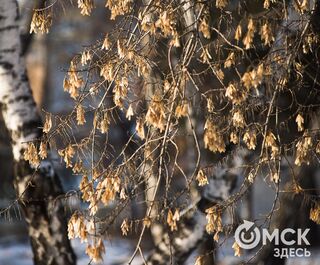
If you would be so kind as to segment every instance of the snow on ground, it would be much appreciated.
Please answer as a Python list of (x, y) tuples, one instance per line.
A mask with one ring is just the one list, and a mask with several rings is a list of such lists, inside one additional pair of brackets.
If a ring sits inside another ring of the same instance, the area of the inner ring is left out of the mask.
[[(20, 240), (15, 237), (7, 237), (0, 240), (0, 264), (11, 265), (33, 265), (31, 248), (28, 241), (26, 239)], [(133, 252), (134, 248), (132, 241), (120, 238), (105, 242), (106, 246), (106, 253), (104, 257), (103, 265), (124, 265)], [(320, 249), (315, 250), (311, 250), (311, 257), (299, 258), (292, 258), (287, 261), (286, 265), (320, 265)], [(81, 244), (78, 240), (73, 240), (72, 243), (78, 258), (77, 265), (86, 265), (89, 263), (89, 259), (85, 253), (85, 244)], [(232, 256), (233, 252), (225, 248), (225, 252), (221, 250), (219, 257), (219, 265), (227, 265), (238, 264), (243, 259)], [(197, 256), (193, 255), (188, 260), (186, 265), (193, 265), (196, 257)], [(133, 265), (143, 264), (143, 263), (138, 255), (132, 264)]]
[[(32, 254), (31, 248), (27, 240), (18, 240), (15, 238), (10, 238), (0, 239), (0, 264), (9, 265), (33, 265)], [(121, 240), (117, 239), (117, 240), (106, 241), (106, 253), (102, 264), (107, 265), (112, 265), (125, 264), (128, 258), (133, 252), (133, 247), (130, 241), (122, 239)], [(85, 253), (85, 244), (81, 244), (78, 240), (73, 240), (72, 245), (75, 251), (78, 258), (77, 265), (86, 265), (89, 263), (89, 259)], [(137, 257), (132, 264), (133, 265), (141, 264), (141, 260)]]

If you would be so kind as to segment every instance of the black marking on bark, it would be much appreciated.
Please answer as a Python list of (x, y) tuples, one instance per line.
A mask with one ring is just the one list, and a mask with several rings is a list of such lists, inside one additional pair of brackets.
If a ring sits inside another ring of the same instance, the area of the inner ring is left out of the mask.
[(15, 101), (18, 102), (20, 101), (25, 102), (29, 100), (30, 100), (30, 96), (28, 95), (21, 95), (23, 96), (19, 96), (15, 98)]
[[(8, 104), (22, 103), (22, 102), (26, 103), (28, 101), (30, 102), (28, 103), (32, 108), (36, 106), (31, 95), (27, 93), (26, 93), (23, 95), (19, 96), (9, 99), (7, 103)], [(22, 84), (20, 81), (17, 86), (19, 89)], [(12, 75), (14, 75), (13, 73)]]
[(0, 32), (7, 31), (15, 29), (18, 29), (20, 27), (17, 25), (10, 25), (2, 28), (0, 28)]
[(18, 128), (18, 132), (19, 131), (23, 132), (24, 135), (28, 135), (34, 133), (36, 134), (36, 138), (40, 137), (42, 133), (41, 129), (40, 128), (42, 124), (40, 118), (38, 119), (40, 120), (32, 120), (24, 124), (20, 127)]
[[(4, 112), (7, 110), (7, 104), (3, 103), (1, 105), (1, 111)], [(8, 97), (6, 94), (3, 98), (4, 99)]]
[(0, 66), (1, 66), (7, 70), (11, 70), (13, 67), (13, 65), (11, 63), (7, 62), (1, 62), (0, 60)]
[(212, 200), (205, 199), (207, 198), (202, 197), (198, 203), (197, 202), (197, 207), (201, 212), (205, 214), (206, 209), (207, 209), (215, 205), (217, 203), (210, 201)]
[(10, 48), (12, 49), (0, 49), (0, 53), (13, 53), (17, 50), (14, 48)]
[(15, 71), (11, 71), (11, 72), (13, 79), (16, 79), (17, 77), (17, 75)]
[(28, 82), (29, 80), (27, 75), (25, 72), (21, 75), (20, 80), (23, 82)]
[(15, 21), (19, 21), (20, 19), (20, 15), (19, 6), (17, 1), (15, 1), (16, 8), (16, 12)]

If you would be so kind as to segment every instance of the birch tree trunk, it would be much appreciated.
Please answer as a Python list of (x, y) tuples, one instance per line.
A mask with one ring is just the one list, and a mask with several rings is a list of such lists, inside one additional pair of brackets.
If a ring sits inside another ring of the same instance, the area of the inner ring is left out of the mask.
[(19, 18), (18, 3), (14, 0), (0, 0), (0, 102), (5, 124), (9, 132), (11, 139), (11, 143), (14, 159), (14, 184), (16, 192), (28, 226), (28, 230), (34, 255), (34, 262), (38, 265), (46, 264), (59, 265), (64, 265), (75, 264), (75, 257), (67, 237), (67, 231), (63, 208), (60, 202), (56, 200), (57, 196), (63, 194), (61, 184), (58, 177), (54, 171), (50, 161), (43, 161), (37, 171), (28, 164), (23, 158), (23, 153), (26, 147), (26, 142), (36, 139), (41, 137), (41, 119), (37, 111), (27, 78), (24, 60), (21, 55), (21, 48), (19, 24)]

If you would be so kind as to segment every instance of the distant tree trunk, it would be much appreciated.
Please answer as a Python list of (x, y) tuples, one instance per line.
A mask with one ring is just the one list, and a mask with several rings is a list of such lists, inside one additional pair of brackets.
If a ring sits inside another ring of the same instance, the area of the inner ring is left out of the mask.
[[(214, 257), (213, 253), (214, 247), (212, 240), (208, 240), (209, 237), (213, 238), (212, 234), (208, 237), (205, 230), (206, 223), (205, 210), (222, 201), (226, 200), (231, 194), (236, 185), (237, 177), (242, 170), (236, 169), (245, 159), (247, 152), (245, 152), (240, 148), (231, 153), (226, 164), (218, 168), (216, 175), (209, 178), (209, 182), (199, 201), (193, 205), (182, 214), (178, 223), (178, 230), (174, 232), (163, 231), (161, 241), (158, 242), (155, 248), (150, 254), (147, 260), (147, 265), (162, 265), (169, 264), (172, 259), (173, 264), (183, 264), (194, 250), (202, 244), (207, 245), (207, 249), (204, 245), (200, 251), (201, 255), (203, 255), (202, 260), (203, 264), (214, 264)], [(225, 171), (228, 167), (229, 172)], [(229, 170), (233, 168), (235, 170)]]
[(40, 265), (46, 264), (59, 265), (75, 264), (75, 257), (67, 237), (66, 224), (64, 216), (63, 208), (60, 201), (56, 200), (57, 196), (63, 194), (61, 184), (58, 177), (55, 173), (50, 161), (42, 161), (40, 167), (36, 172), (23, 158), (23, 153), (26, 147), (26, 142), (36, 139), (41, 137), (41, 119), (37, 111), (27, 78), (24, 60), (21, 55), (21, 46), (19, 24), (19, 16), (18, 5), (15, 0), (0, 0), (0, 101), (5, 125), (9, 132), (11, 139), (11, 143), (14, 159), (14, 184), (17, 195), (27, 223), (33, 251), (35, 264)]

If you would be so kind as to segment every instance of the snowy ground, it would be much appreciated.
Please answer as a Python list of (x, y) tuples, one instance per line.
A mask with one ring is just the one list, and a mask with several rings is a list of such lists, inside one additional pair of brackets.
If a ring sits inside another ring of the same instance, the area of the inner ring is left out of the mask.
[[(27, 240), (18, 240), (14, 238), (6, 238), (0, 240), (0, 264), (7, 265), (33, 265), (31, 248)], [(125, 264), (129, 256), (132, 254), (133, 248), (130, 241), (124, 240), (113, 240), (106, 243), (106, 253), (102, 264), (109, 265)], [(78, 265), (86, 265), (89, 263), (89, 259), (85, 253), (85, 244), (82, 244), (78, 241), (73, 241), (72, 244), (77, 255), (78, 259)], [(137, 258), (132, 264), (132, 265), (141, 264)]]
[[(27, 240), (17, 240), (17, 238), (11, 237), (0, 239), (0, 264), (9, 265), (33, 265), (31, 249)], [(119, 239), (114, 239), (106, 242), (106, 253), (104, 257), (104, 262), (101, 264), (108, 265), (124, 265), (133, 251), (133, 246), (131, 240)], [(311, 257), (307, 258), (292, 258), (287, 261), (287, 265), (320, 265), (320, 250), (311, 250)], [(231, 265), (240, 263), (241, 259), (232, 256), (232, 251), (226, 243), (225, 251), (221, 251), (219, 257), (219, 265)], [(89, 263), (89, 259), (85, 254), (85, 244), (82, 244), (78, 241), (73, 241), (72, 244), (76, 252), (78, 259), (78, 265), (86, 265)], [(194, 255), (188, 259), (187, 265), (194, 265), (195, 257)], [(141, 260), (138, 256), (132, 264), (133, 265), (143, 264)]]

